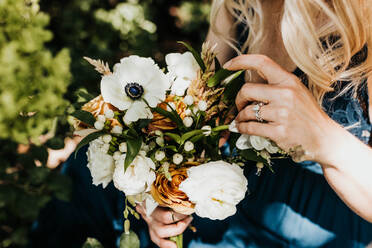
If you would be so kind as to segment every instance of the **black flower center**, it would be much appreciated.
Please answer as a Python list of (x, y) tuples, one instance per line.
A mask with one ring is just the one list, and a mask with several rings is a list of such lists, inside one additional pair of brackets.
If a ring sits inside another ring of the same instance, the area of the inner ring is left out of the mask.
[(134, 82), (135, 83), (128, 83), (125, 87), (125, 92), (129, 98), (130, 97), (133, 101), (134, 100), (140, 99), (144, 92), (144, 91), (143, 87), (139, 84)]

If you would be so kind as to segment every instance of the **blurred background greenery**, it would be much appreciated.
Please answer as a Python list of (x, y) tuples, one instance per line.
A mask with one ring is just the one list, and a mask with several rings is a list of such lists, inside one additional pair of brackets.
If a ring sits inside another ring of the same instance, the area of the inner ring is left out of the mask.
[(99, 92), (100, 76), (82, 58), (86, 56), (107, 61), (111, 67), (124, 56), (135, 54), (152, 57), (163, 66), (165, 53), (183, 51), (183, 47), (176, 43), (180, 40), (186, 41), (199, 48), (207, 33), (210, 1), (194, 0), (121, 0), (0, 0), (0, 186), (0, 247), (26, 247), (28, 233), (41, 208), (53, 197), (68, 201), (70, 180), (60, 175), (58, 164), (64, 159), (53, 159), (49, 154), (55, 155), (57, 150), (64, 148), (72, 134), (68, 121), (68, 113), (71, 109), (71, 105), (78, 100), (79, 92), (88, 92), (95, 95)]

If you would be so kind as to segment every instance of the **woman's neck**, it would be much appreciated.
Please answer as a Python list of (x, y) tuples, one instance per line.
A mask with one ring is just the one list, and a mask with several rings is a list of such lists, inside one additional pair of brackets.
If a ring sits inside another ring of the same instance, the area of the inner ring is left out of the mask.
[(262, 8), (264, 19), (264, 37), (260, 47), (256, 53), (264, 54), (272, 59), (288, 71), (295, 71), (296, 67), (295, 63), (291, 60), (285, 48), (282, 38), (280, 25), (283, 11), (284, 4), (284, 0), (262, 0)]

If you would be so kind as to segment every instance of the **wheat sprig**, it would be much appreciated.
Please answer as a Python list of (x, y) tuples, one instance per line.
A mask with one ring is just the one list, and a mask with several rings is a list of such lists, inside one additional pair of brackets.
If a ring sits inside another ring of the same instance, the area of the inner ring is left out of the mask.
[(107, 62), (105, 64), (103, 61), (99, 60), (95, 60), (88, 57), (83, 57), (85, 60), (95, 67), (95, 70), (102, 74), (103, 75), (108, 75), (112, 74), (112, 73)]

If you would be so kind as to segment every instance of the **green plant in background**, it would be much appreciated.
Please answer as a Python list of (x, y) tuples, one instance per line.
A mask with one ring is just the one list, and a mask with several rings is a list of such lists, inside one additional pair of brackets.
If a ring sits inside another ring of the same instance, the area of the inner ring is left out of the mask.
[(48, 156), (46, 146), (41, 144), (53, 135), (53, 126), (55, 129), (56, 117), (64, 115), (68, 102), (62, 98), (70, 81), (69, 63), (70, 59), (68, 50), (62, 50), (54, 55), (44, 47), (44, 43), (52, 39), (52, 33), (44, 28), (49, 22), (48, 15), (39, 12), (39, 6), (36, 0), (0, 0), (0, 148), (1, 163), (0, 168), (0, 247), (13, 247), (26, 244), (29, 225), (35, 220), (39, 211), (54, 195), (61, 199), (67, 200), (68, 196), (66, 190), (70, 181), (51, 171), (45, 166)]
[[(27, 242), (27, 237), (31, 224), (36, 218), (41, 208), (54, 196), (63, 200), (68, 200), (70, 180), (45, 167), (48, 155), (47, 147), (57, 149), (63, 147), (63, 138), (71, 134), (66, 116), (66, 109), (70, 102), (76, 102), (77, 92), (89, 92), (96, 95), (100, 78), (83, 59), (84, 56), (99, 58), (108, 62), (111, 66), (121, 58), (131, 54), (156, 58), (157, 62), (164, 65), (164, 54), (179, 51), (184, 48), (176, 42), (180, 40), (186, 41), (195, 47), (199, 47), (206, 36), (208, 25), (209, 0), (178, 1), (160, 0), (64, 0), (0, 0), (0, 184), (0, 247), (23, 247)], [(92, 241), (87, 247), (98, 245)]]

